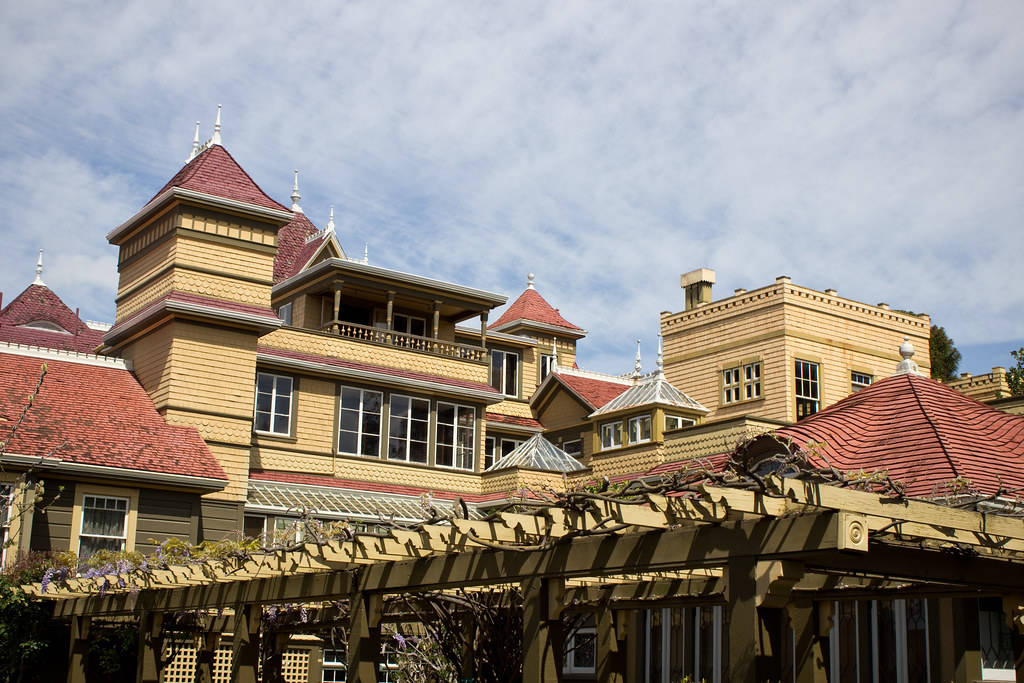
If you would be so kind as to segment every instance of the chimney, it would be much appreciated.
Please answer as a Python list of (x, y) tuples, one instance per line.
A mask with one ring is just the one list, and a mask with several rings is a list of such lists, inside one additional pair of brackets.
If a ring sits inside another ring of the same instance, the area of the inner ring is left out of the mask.
[(712, 302), (712, 286), (715, 282), (715, 270), (700, 268), (681, 275), (681, 286), (685, 292), (685, 310), (691, 310)]

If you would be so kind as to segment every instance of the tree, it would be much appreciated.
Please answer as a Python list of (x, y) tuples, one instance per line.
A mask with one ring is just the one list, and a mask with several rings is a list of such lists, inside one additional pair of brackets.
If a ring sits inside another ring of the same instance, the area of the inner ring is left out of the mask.
[(1010, 354), (1016, 363), (1015, 367), (1011, 367), (1007, 370), (1006, 377), (1012, 396), (1024, 396), (1024, 347), (1014, 351), (1011, 349)]
[(954, 342), (947, 334), (943, 327), (932, 325), (930, 332), (930, 352), (931, 378), (941, 381), (949, 381), (957, 378), (959, 363), (961, 359), (961, 353), (954, 347)]

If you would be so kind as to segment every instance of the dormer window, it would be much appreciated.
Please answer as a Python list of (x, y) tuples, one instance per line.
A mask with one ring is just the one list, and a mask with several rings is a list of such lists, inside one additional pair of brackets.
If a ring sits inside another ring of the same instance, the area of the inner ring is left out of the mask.
[(59, 325), (50, 321), (42, 320), (38, 320), (20, 325), (19, 327), (24, 328), (54, 332), (69, 335), (72, 333)]

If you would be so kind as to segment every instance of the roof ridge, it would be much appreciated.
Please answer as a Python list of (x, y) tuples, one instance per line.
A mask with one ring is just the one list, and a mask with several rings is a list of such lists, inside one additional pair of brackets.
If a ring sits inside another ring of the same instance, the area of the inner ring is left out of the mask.
[(112, 367), (132, 371), (132, 364), (130, 360), (118, 357), (98, 355), (75, 351), (0, 341), (0, 352), (29, 357), (45, 358), (85, 365), (104, 367)]

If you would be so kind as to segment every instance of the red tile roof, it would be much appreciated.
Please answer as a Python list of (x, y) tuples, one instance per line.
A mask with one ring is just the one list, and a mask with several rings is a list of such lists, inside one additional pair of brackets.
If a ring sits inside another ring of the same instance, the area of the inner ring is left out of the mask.
[(278, 237), (278, 248), (274, 263), (273, 281), (275, 284), (297, 274), (324, 241), (324, 237), (306, 241), (310, 236), (315, 235), (318, 231), (314, 224), (302, 213), (296, 213), (294, 218), (286, 225), (279, 230)]
[(410, 379), (477, 391), (483, 391), (497, 395), (496, 391), (488, 384), (448, 377), (432, 375), (383, 366), (379, 366), (347, 360), (330, 356), (325, 356), (265, 346), (257, 346), (258, 353), (285, 359), (290, 359), (315, 363), (391, 376), (398, 378)]
[(991, 495), (1002, 485), (1010, 489), (1024, 487), (1024, 417), (998, 411), (933, 380), (910, 374), (902, 374), (879, 381), (824, 410), (793, 425), (777, 430), (776, 435), (783, 438), (792, 437), (795, 449), (810, 442), (822, 444), (813, 448), (841, 471), (888, 471), (889, 477), (906, 485), (908, 494), (919, 496), (943, 495), (950, 491), (944, 486), (959, 476), (968, 479), (974, 489)]
[(506, 499), (509, 493), (505, 491), (487, 494), (463, 493), (382, 482), (364, 481), (341, 479), (323, 475), (261, 470), (251, 470), (248, 477), (252, 480), (329, 487), (363, 492), (384, 493), (399, 495), (414, 496), (429, 494), (435, 499), (454, 501), (457, 496), (468, 502), (486, 502)]
[(168, 189), (175, 187), (192, 190), (228, 199), (249, 203), (265, 208), (286, 211), (289, 210), (265, 194), (222, 146), (213, 144), (189, 162), (155, 195), (154, 199)]
[(627, 390), (630, 385), (622, 383), (561, 373), (556, 373), (555, 378), (569, 388), (595, 410), (603, 406)]
[(491, 422), (515, 425), (539, 429), (543, 428), (540, 422), (533, 418), (506, 415), (498, 413), (486, 412), (486, 420)]
[[(73, 312), (63, 302), (54, 292), (44, 285), (32, 284), (0, 311), (0, 341), (64, 350), (91, 352), (101, 345), (103, 332), (91, 329)], [(45, 322), (57, 325), (71, 334), (37, 329), (23, 326), (35, 322)]]
[(106, 367), (53, 358), (41, 358), (0, 351), (0, 433), (7, 439), (9, 427), (22, 411), (27, 397), (38, 383), (42, 364), (47, 363), (47, 373), (24, 422), (10, 439), (7, 454), (40, 457), (46, 456), (70, 463), (121, 468), (138, 471), (226, 479), (226, 475), (194, 428), (168, 425), (156, 411), (149, 396), (129, 371), (116, 366)]
[(582, 332), (581, 328), (568, 321), (542, 297), (536, 289), (528, 288), (509, 307), (495, 322), (488, 326), (489, 330), (517, 320), (527, 320), (565, 328), (573, 331)]

